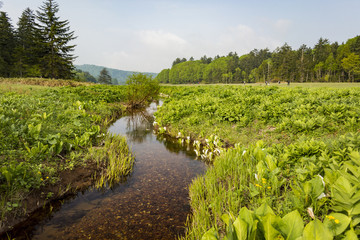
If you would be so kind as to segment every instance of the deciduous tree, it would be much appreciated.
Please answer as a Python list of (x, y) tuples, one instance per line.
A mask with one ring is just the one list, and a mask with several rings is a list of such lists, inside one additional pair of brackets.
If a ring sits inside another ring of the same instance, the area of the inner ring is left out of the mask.
[(135, 73), (128, 77), (128, 78), (126, 82), (127, 86), (127, 92), (129, 107), (134, 109), (135, 108), (143, 107), (146, 103), (158, 97), (160, 88), (159, 83), (150, 76), (146, 75), (142, 73)]

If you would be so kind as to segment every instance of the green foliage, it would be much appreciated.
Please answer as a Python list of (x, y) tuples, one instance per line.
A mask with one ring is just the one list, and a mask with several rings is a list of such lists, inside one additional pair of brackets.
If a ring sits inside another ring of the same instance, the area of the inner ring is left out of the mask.
[[(312, 172), (309, 178), (301, 180), (298, 176), (298, 172), (304, 168), (300, 160), (302, 156), (298, 156), (296, 162), (288, 159), (285, 150), (289, 147), (279, 146), (266, 147), (260, 142), (247, 148), (236, 147), (227, 151), (215, 159), (214, 167), (209, 169), (205, 175), (194, 180), (190, 188), (191, 205), (193, 210), (193, 215), (188, 223), (188, 231), (185, 239), (196, 239), (203, 235), (207, 229), (214, 228), (220, 237), (215, 239), (275, 239), (280, 236), (287, 239), (328, 239), (344, 237), (360, 230), (360, 211), (358, 211), (358, 179), (357, 174), (360, 168), (359, 144), (356, 149), (351, 148), (360, 135), (347, 135), (345, 139), (337, 139), (327, 143), (320, 156), (313, 155), (319, 168), (304, 167)], [(344, 161), (336, 157), (336, 148), (332, 154), (328, 150), (336, 146), (340, 148), (344, 144), (352, 149), (345, 157), (352, 160)], [(326, 153), (328, 164), (321, 163)], [(326, 171), (324, 179), (320, 174)], [(336, 171), (331, 169), (341, 166)], [(234, 218), (234, 214), (238, 214), (238, 218)], [(300, 146), (302, 142), (295, 144)], [(223, 223), (218, 222), (221, 218)], [(211, 231), (214, 236), (215, 232)], [(299, 195), (298, 191), (302, 191)]]
[[(162, 87), (162, 93), (167, 96), (162, 107), (156, 112), (156, 123), (161, 130), (186, 141), (188, 135), (192, 139), (197, 153), (204, 154), (203, 150), (219, 149), (220, 155), (213, 160), (213, 167), (209, 168), (205, 175), (194, 180), (190, 188), (191, 205), (193, 214), (187, 223), (187, 233), (185, 239), (245, 239), (330, 239), (353, 238), (360, 230), (359, 192), (360, 162), (360, 140), (358, 114), (360, 110), (358, 104), (360, 93), (358, 88), (317, 88), (311, 89), (299, 88), (224, 86), (175, 87)], [(232, 148), (224, 150), (225, 143), (238, 143)]]
[(41, 48), (40, 50), (42, 53), (40, 57), (42, 63), (40, 67), (43, 76), (48, 78), (65, 79), (69, 79), (73, 76), (72, 72), (74, 68), (73, 61), (75, 58), (72, 52), (74, 51), (75, 45), (69, 45), (69, 42), (75, 39), (74, 34), (70, 29), (68, 20), (61, 21), (57, 14), (59, 10), (58, 4), (53, 0), (46, 0), (37, 12), (38, 28), (41, 33)]
[[(335, 133), (345, 133), (360, 128), (360, 123), (357, 117), (360, 112), (360, 108), (357, 103), (360, 99), (360, 92), (358, 88), (344, 89), (330, 89), (317, 88), (313, 89), (270, 87), (215, 86), (202, 86), (192, 87), (162, 87), (163, 94), (171, 95), (165, 101), (164, 106), (155, 113), (160, 128), (166, 126), (170, 131), (176, 133), (181, 132), (188, 136), (192, 134), (194, 138), (215, 135), (226, 142), (248, 144), (250, 139), (257, 140), (262, 139), (266, 142), (284, 142), (288, 144), (297, 139), (302, 135), (317, 137)], [(310, 144), (302, 146), (318, 152), (323, 146)], [(302, 154), (301, 149), (294, 150), (291, 154)]]
[[(292, 82), (310, 82), (317, 81), (322, 82), (359, 81), (358, 57), (360, 54), (360, 35), (348, 40), (347, 42), (340, 45), (336, 42), (331, 44), (328, 39), (320, 38), (313, 49), (303, 45), (298, 49), (294, 50), (286, 43), (272, 52), (267, 49), (263, 49), (259, 50), (255, 49), (246, 54), (239, 57), (236, 53), (231, 52), (226, 56), (221, 57), (217, 56), (212, 59), (205, 56), (198, 60), (187, 61), (183, 59), (178, 58), (174, 61), (171, 69), (165, 70), (157, 78), (159, 82), (164, 83), (180, 84), (185, 83), (216, 83), (275, 82), (281, 81)], [(348, 76), (344, 76), (344, 71), (348, 72)]]
[[(10, 90), (3, 92), (0, 96), (0, 192), (1, 198), (0, 213), (2, 217), (9, 211), (8, 203), (21, 202), (22, 198), (29, 192), (49, 184), (55, 184), (58, 180), (59, 172), (65, 169), (71, 169), (94, 159), (84, 157), (91, 147), (99, 145), (105, 137), (104, 128), (120, 114), (123, 108), (115, 103), (126, 102), (126, 92), (125, 87), (114, 87), (102, 85), (87, 86), (52, 88), (43, 88), (28, 94)], [(113, 145), (119, 147), (108, 152), (110, 165), (114, 167), (121, 163), (125, 172), (120, 173), (128, 173), (132, 163), (131, 158), (127, 158), (128, 149), (124, 139), (112, 136), (106, 150), (113, 149)], [(117, 172), (116, 177), (120, 177)]]
[(107, 134), (104, 140), (104, 145), (100, 148), (91, 148), (85, 158), (90, 160), (94, 160), (98, 163), (98, 168), (103, 168), (99, 178), (97, 180), (96, 186), (100, 188), (106, 185), (110, 187), (119, 182), (123, 178), (131, 173), (134, 162), (134, 157), (130, 151), (125, 137), (115, 135), (111, 135)]
[(140, 73), (134, 73), (134, 74), (130, 76), (126, 82), (127, 86), (126, 91), (127, 89), (128, 103), (131, 108), (137, 108), (142, 107), (148, 102), (158, 97), (160, 87), (158, 82), (155, 80), (151, 78), (153, 77)]
[(28, 8), (25, 9), (20, 18), (18, 23), (18, 27), (15, 32), (6, 13), (1, 12), (0, 17), (0, 77), (35, 77), (58, 78), (70, 79), (73, 75), (73, 61), (75, 58), (72, 53), (75, 46), (68, 43), (75, 39), (74, 32), (70, 31), (69, 23), (67, 20), (61, 21), (57, 14), (59, 10), (58, 5), (54, 0), (46, 0), (37, 12), (35, 17), (33, 12)]
[(0, 12), (0, 76), (5, 77), (11, 77), (12, 75), (12, 71), (13, 57), (15, 45), (15, 39), (13, 26), (11, 25), (10, 20), (5, 12)]

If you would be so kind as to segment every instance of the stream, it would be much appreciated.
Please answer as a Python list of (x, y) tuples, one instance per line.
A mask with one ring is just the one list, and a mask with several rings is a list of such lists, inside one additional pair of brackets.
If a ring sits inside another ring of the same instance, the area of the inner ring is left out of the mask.
[(169, 239), (176, 239), (178, 235), (183, 235), (185, 231), (185, 223), (190, 210), (188, 192), (188, 187), (194, 177), (205, 172), (206, 166), (203, 162), (198, 161), (191, 146), (182, 146), (170, 139), (153, 133), (153, 114), (157, 109), (157, 105), (153, 102), (145, 112), (139, 112), (120, 118), (107, 130), (111, 133), (127, 136), (128, 143), (135, 155), (135, 163), (132, 174), (122, 182), (110, 188), (97, 189), (91, 188), (83, 193), (78, 193), (76, 197), (65, 201), (59, 210), (54, 210), (51, 216), (34, 226), (32, 232), (26, 235), (31, 239)]

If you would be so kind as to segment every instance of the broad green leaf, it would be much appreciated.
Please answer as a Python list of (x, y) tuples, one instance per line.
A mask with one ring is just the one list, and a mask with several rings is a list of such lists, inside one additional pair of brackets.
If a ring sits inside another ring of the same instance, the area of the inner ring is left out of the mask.
[(325, 226), (320, 220), (316, 219), (313, 221), (312, 221), (305, 226), (303, 233), (303, 240), (329, 240), (333, 239), (333, 235), (332, 234)]
[(340, 191), (343, 191), (347, 193), (351, 193), (352, 191), (352, 187), (350, 183), (347, 179), (342, 176), (340, 176), (336, 181), (334, 185), (334, 187)]
[(263, 203), (260, 207), (255, 210), (255, 214), (258, 216), (264, 216), (268, 214), (274, 214), (273, 210), (271, 208), (267, 203)]
[(270, 213), (265, 216), (261, 218), (261, 225), (263, 230), (263, 234), (266, 240), (270, 240), (274, 239), (280, 235), (281, 237), (281, 233), (273, 227), (273, 225), (277, 225), (280, 220), (281, 222), (281, 218), (273, 214), (270, 214)]
[(217, 231), (214, 229), (216, 228), (212, 228), (206, 232), (202, 237), (201, 240), (217, 240), (219, 239)]
[(326, 217), (324, 221), (324, 224), (335, 236), (340, 234), (344, 232), (349, 225), (351, 218), (341, 213), (332, 213)]
[(240, 218), (246, 222), (249, 226), (251, 229), (254, 220), (253, 216), (253, 212), (249, 210), (245, 207), (241, 208), (241, 209), (239, 213), (239, 218)]
[(251, 231), (250, 231), (248, 239), (251, 240), (256, 240), (257, 238), (258, 221), (259, 220), (255, 220), (252, 225)]
[(352, 218), (352, 224), (354, 227), (358, 224), (360, 223), (360, 217), (358, 216), (356, 216)]
[(360, 213), (360, 202), (358, 202), (353, 208), (351, 212), (351, 214), (352, 216), (357, 215), (359, 215)]
[(341, 240), (358, 240), (358, 239), (357, 235), (353, 229), (348, 230), (345, 234), (345, 237)]
[(352, 151), (348, 156), (350, 157), (353, 162), (355, 162), (359, 167), (360, 163), (360, 153), (356, 151)]
[(289, 213), (282, 218), (278, 225), (279, 229), (284, 235), (285, 239), (292, 240), (294, 240), (300, 236), (301, 236), (304, 228), (304, 224), (302, 219), (300, 215), (297, 210), (296, 210)]
[(236, 235), (238, 239), (239, 240), (245, 240), (247, 239), (248, 225), (245, 221), (239, 218), (238, 218), (234, 221), (233, 225), (235, 229)]
[(277, 167), (275, 162), (274, 161), (273, 157), (271, 155), (267, 155), (265, 158), (265, 161), (269, 170), (272, 171), (276, 169), (276, 167)]
[(317, 176), (311, 180), (312, 191), (311, 194), (313, 198), (317, 198), (318, 197), (324, 192), (325, 188), (323, 184), (322, 179), (318, 176)]

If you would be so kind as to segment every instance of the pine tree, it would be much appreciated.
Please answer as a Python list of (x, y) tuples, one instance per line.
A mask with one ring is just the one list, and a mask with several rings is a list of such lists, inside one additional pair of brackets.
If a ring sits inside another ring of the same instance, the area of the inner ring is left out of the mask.
[(10, 22), (10, 20), (5, 12), (0, 12), (0, 76), (3, 77), (10, 77), (12, 76), (13, 68), (13, 59), (15, 44), (14, 31), (12, 26)]
[(109, 74), (108, 70), (105, 68), (103, 68), (100, 73), (99, 77), (98, 82), (102, 84), (112, 84), (111, 77)]
[(42, 65), (41, 66), (42, 76), (48, 78), (62, 78), (67, 79), (72, 77), (74, 68), (73, 63), (75, 56), (70, 52), (74, 52), (75, 45), (69, 45), (69, 42), (75, 39), (74, 34), (70, 29), (68, 20), (60, 21), (60, 18), (56, 16), (59, 10), (58, 4), (53, 0), (46, 0), (37, 12), (37, 20), (40, 22), (36, 25), (40, 31), (43, 38), (42, 41), (42, 46), (43, 54), (41, 58)]
[(17, 45), (15, 51), (15, 60), (16, 58), (15, 66), (15, 70), (17, 75), (21, 77), (37, 77), (41, 76), (39, 65), (39, 57), (41, 56), (39, 52), (40, 46), (40, 35), (39, 31), (35, 28), (35, 15), (31, 9), (27, 8), (23, 12), (20, 18), (19, 17), (18, 28), (16, 33), (17, 41)]

